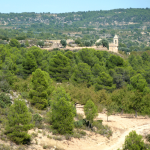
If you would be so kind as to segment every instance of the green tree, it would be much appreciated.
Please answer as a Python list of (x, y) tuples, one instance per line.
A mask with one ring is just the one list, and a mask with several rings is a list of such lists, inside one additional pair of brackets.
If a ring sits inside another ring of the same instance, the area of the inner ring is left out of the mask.
[(108, 74), (104, 72), (103, 72), (98, 75), (100, 76), (96, 78), (94, 82), (95, 88), (97, 91), (103, 89), (110, 90), (110, 91), (116, 88), (116, 86), (117, 85), (113, 84), (113, 78)]
[(40, 49), (40, 48), (33, 46), (28, 50), (34, 55), (37, 65), (40, 66), (41, 65), (43, 57), (43, 50)]
[(98, 41), (100, 42), (96, 42), (96, 46), (98, 46), (102, 45), (102, 41)]
[(92, 69), (92, 74), (96, 77), (98, 77), (100, 74), (101, 73), (106, 71), (106, 68), (105, 67), (98, 64), (96, 64), (92, 67), (91, 71)]
[(48, 73), (44, 71), (40, 70), (42, 69), (37, 69), (36, 71), (32, 73), (32, 79), (31, 81), (32, 85), (32, 89), (29, 94), (31, 99), (31, 104), (35, 106), (35, 107), (39, 109), (43, 109), (47, 107), (48, 103), (48, 98), (50, 95), (53, 89), (52, 83), (52, 79), (50, 78)]
[(19, 41), (15, 39), (11, 39), (9, 43), (9, 44), (11, 47), (15, 47), (19, 48), (21, 46), (19, 42), (17, 42)]
[(124, 65), (124, 61), (123, 58), (119, 57), (121, 56), (112, 55), (107, 61), (106, 64), (106, 68), (107, 66), (110, 70), (112, 67), (112, 69), (116, 67), (116, 66), (120, 66), (120, 67)]
[(112, 37), (114, 37), (116, 32), (114, 31), (116, 30), (111, 30), (110, 33)]
[(105, 90), (102, 91), (100, 96), (103, 96), (103, 98), (101, 98), (100, 102), (101, 100), (100, 104), (101, 102), (102, 106), (103, 104), (106, 109), (107, 113), (106, 112), (107, 116), (107, 123), (108, 121), (108, 117), (112, 114), (113, 110), (117, 109), (116, 108), (116, 105), (115, 104), (112, 100), (110, 96), (109, 94), (108, 96), (108, 92), (107, 94)]
[(133, 91), (130, 95), (130, 104), (129, 108), (134, 110), (135, 112), (135, 116), (137, 119), (137, 115), (138, 111), (140, 113), (142, 113), (142, 108), (143, 104), (142, 106), (143, 102), (143, 96), (142, 92), (136, 91), (134, 93)]
[(150, 93), (149, 95), (150, 92), (146, 94), (143, 94), (141, 108), (141, 112), (143, 115), (147, 114), (145, 115), (150, 115)]
[(143, 92), (144, 89), (147, 85), (147, 83), (145, 79), (141, 74), (138, 74), (136, 75), (132, 77), (131, 77), (130, 81), (132, 86), (133, 86), (133, 88), (142, 92)]
[(89, 49), (85, 48), (81, 50), (78, 52), (78, 54), (80, 58), (83, 62), (88, 64), (88, 65), (92, 67), (95, 65), (93, 64), (99, 63), (99, 59), (98, 58), (95, 54), (95, 50), (93, 49)]
[(137, 134), (136, 131), (131, 131), (128, 136), (126, 136), (124, 145), (123, 146), (123, 150), (146, 150), (147, 148), (146, 149), (143, 139), (142, 141), (142, 136)]
[(4, 108), (11, 105), (12, 103), (10, 97), (4, 93), (1, 93), (0, 96), (0, 107), (3, 108)]
[(81, 43), (81, 39), (79, 38), (78, 37), (75, 41), (76, 44), (80, 45)]
[(31, 136), (27, 134), (28, 130), (32, 128), (33, 126), (31, 123), (30, 124), (32, 116), (30, 112), (29, 112), (27, 107), (25, 101), (21, 100), (15, 100), (14, 103), (10, 107), (7, 118), (8, 118), (8, 123), (6, 127), (6, 132), (5, 132), (10, 139), (11, 140), (18, 144), (28, 144), (30, 142), (31, 138)]
[(126, 44), (123, 43), (119, 43), (119, 47), (122, 47), (127, 48)]
[(29, 47), (29, 43), (26, 39), (25, 44), (26, 45), (24, 46)]
[(87, 82), (88, 84), (90, 81), (92, 76), (91, 67), (86, 63), (79, 63), (78, 66), (75, 67), (74, 72), (71, 78), (71, 80), (76, 82), (79, 83)]
[(61, 81), (65, 80), (69, 80), (70, 75), (69, 71), (70, 73), (71, 68), (70, 63), (70, 59), (68, 58), (60, 52), (58, 52), (57, 55), (53, 55), (55, 56), (51, 59), (49, 68), (49, 72), (52, 77), (57, 81), (63, 82)]
[(119, 110), (120, 108), (121, 110), (121, 114), (123, 114), (123, 112), (129, 110), (130, 102), (130, 96), (131, 92), (126, 90), (128, 89), (127, 88), (123, 88), (121, 89), (116, 90), (112, 93), (111, 98), (113, 102), (115, 102)]
[(88, 100), (85, 105), (84, 108), (84, 112), (87, 120), (89, 120), (92, 124), (94, 117), (95, 119), (98, 115), (98, 111), (95, 105), (92, 100)]
[(25, 59), (23, 63), (23, 69), (25, 76), (29, 75), (30, 74), (36, 70), (37, 69), (37, 65), (34, 55), (30, 52), (28, 52), (25, 57)]
[(53, 98), (51, 106), (51, 115), (52, 127), (57, 130), (60, 134), (64, 134), (68, 133), (71, 134), (74, 128), (74, 122), (75, 110), (74, 106), (71, 102), (70, 100), (71, 100), (70, 96), (67, 94), (63, 88), (59, 87), (56, 91), (53, 92)]
[(106, 39), (102, 39), (101, 42), (103, 46), (104, 47), (106, 47), (109, 51), (109, 44), (107, 40)]
[(149, 61), (149, 56), (145, 51), (142, 55), (142, 59), (145, 63), (145, 61)]
[(86, 40), (84, 43), (85, 46), (88, 47), (92, 45), (90, 41), (91, 40)]
[(66, 47), (67, 43), (65, 39), (63, 39), (59, 42), (61, 43), (63, 47)]
[(44, 41), (39, 41), (38, 40), (37, 45), (39, 45), (42, 49), (44, 45)]

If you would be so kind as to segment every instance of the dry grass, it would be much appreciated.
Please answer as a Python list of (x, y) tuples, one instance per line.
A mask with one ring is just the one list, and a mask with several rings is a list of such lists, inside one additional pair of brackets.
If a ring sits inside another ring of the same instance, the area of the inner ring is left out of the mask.
[(42, 149), (46, 149), (57, 148), (54, 150), (63, 150), (63, 146), (60, 144), (58, 145), (57, 141), (56, 141), (52, 139), (47, 140), (49, 141), (45, 140), (47, 141), (42, 141), (40, 145), (44, 148)]

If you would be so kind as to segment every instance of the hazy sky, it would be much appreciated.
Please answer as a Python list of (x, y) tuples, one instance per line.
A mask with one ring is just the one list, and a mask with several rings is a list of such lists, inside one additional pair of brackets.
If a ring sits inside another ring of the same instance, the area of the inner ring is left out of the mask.
[(106, 10), (122, 8), (146, 8), (146, 7), (150, 8), (150, 0), (72, 0), (74, 1), (70, 0), (1, 0), (0, 5), (0, 12), (2, 13), (17, 12), (21, 13), (19, 12), (45, 12), (56, 13), (69, 12), (86, 11), (91, 10), (89, 11), (96, 10)]

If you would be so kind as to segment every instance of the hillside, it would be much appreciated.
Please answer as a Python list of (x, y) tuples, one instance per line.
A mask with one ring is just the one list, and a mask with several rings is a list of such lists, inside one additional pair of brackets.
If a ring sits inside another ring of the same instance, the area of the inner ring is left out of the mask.
[(0, 38), (4, 39), (11, 38), (16, 38), (21, 40), (35, 38), (33, 39), (46, 40), (46, 39), (53, 40), (68, 39), (70, 38), (74, 40), (78, 38), (84, 40), (82, 41), (89, 40), (93, 40), (95, 41), (101, 38), (107, 38), (108, 41), (111, 42), (114, 35), (117, 34), (119, 37), (119, 42), (125, 44), (126, 51), (140, 51), (149, 46), (150, 38), (150, 9), (146, 8), (147, 9), (135, 9), (129, 8), (131, 9), (120, 9), (104, 11), (100, 10), (101, 11), (76, 12), (64, 13), (59, 14), (43, 13), (18, 13), (0, 14)]
[[(68, 27), (92, 27), (92, 26), (96, 28), (105, 26), (105, 28), (112, 27), (126, 29), (132, 27), (140, 27), (144, 26), (145, 23), (149, 23), (147, 25), (149, 28), (150, 15), (149, 17), (150, 9), (135, 9), (129, 8), (131, 9), (120, 9), (104, 11), (100, 10), (100, 11), (77, 12), (63, 13), (59, 14), (43, 13), (20, 13), (0, 14), (1, 21), (0, 24), (2, 25), (6, 25), (10, 26), (13, 25), (19, 28), (23, 25), (34, 27), (38, 27), (42, 27), (41, 24), (49, 25), (49, 27), (53, 27), (58, 29), (63, 27), (65, 29), (66, 25)], [(40, 24), (38, 26), (36, 23)], [(36, 24), (36, 25), (32, 25), (35, 24)], [(131, 26), (126, 26), (129, 25)]]

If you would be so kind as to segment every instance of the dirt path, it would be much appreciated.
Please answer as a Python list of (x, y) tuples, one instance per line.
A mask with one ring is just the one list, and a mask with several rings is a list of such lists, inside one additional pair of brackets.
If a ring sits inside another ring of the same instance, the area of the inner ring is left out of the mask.
[[(82, 144), (78, 148), (81, 150), (87, 149), (90, 150), (94, 149), (95, 150), (100, 150), (98, 149), (105, 150), (116, 150), (119, 148), (121, 148), (124, 142), (126, 136), (133, 130), (134, 130), (139, 134), (144, 135), (150, 132), (150, 120), (149, 118), (145, 119), (147, 118), (140, 116), (137, 117), (139, 118), (134, 118), (133, 115), (128, 115), (126, 114), (122, 116), (118, 115), (111, 115), (109, 118), (109, 122), (107, 122), (107, 118), (106, 114), (99, 113), (97, 119), (103, 120), (103, 124), (106, 125), (107, 125), (112, 128), (113, 133), (112, 137), (109, 139), (106, 138), (100, 135), (96, 135), (98, 136), (94, 138), (96, 142), (90, 142), (90, 139), (87, 139), (87, 141), (82, 141)], [(77, 113), (83, 114), (84, 116), (83, 106), (79, 105), (79, 108), (77, 105)], [(70, 146), (70, 149), (69, 148), (69, 146), (67, 150), (72, 150), (73, 150)], [(94, 135), (89, 138), (93, 139)], [(89, 141), (89, 144), (86, 143)]]
[(116, 149), (121, 148), (124, 143), (125, 139), (125, 138), (129, 133), (130, 132), (133, 130), (134, 130), (139, 134), (143, 134), (144, 130), (149, 130), (150, 128), (150, 124), (146, 124), (146, 125), (139, 126), (134, 128), (131, 128), (124, 132), (120, 137), (116, 143), (114, 143), (111, 147), (104, 149), (107, 150), (118, 150)]

